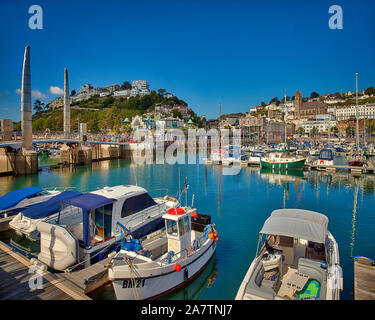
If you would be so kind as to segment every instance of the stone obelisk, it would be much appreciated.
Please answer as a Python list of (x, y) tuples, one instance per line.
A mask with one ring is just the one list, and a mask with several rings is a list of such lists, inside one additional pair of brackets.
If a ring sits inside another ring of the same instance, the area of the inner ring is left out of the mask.
[(70, 138), (70, 99), (69, 86), (68, 73), (67, 68), (65, 68), (64, 73), (64, 115), (63, 113), (64, 120), (63, 118), (64, 126), (64, 137), (66, 138)]
[(31, 82), (30, 59), (30, 46), (26, 46), (24, 55), (23, 66), (22, 78), (21, 101), (21, 118), (22, 140), (22, 148), (28, 149), (32, 149), (32, 113), (31, 90)]
[(15, 156), (15, 172), (18, 174), (32, 174), (38, 172), (38, 159), (36, 151), (32, 148), (32, 112), (31, 89), (31, 82), (30, 59), (30, 46), (26, 46), (24, 56), (22, 78), (21, 101), (21, 118), (22, 140), (22, 146)]

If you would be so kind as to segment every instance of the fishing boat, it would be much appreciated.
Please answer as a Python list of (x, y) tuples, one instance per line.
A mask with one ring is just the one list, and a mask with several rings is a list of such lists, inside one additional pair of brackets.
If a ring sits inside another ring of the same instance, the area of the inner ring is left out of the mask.
[(121, 186), (108, 187), (61, 201), (61, 207), (57, 215), (53, 215), (38, 223), (36, 228), (40, 234), (40, 251), (38, 255), (38, 260), (52, 269), (60, 271), (72, 270), (78, 267), (88, 267), (106, 257), (111, 253), (119, 249), (121, 236), (118, 222), (125, 226), (132, 236), (136, 238), (141, 237), (161, 228), (164, 224), (162, 216), (165, 211), (179, 205), (179, 201), (172, 197), (157, 198), (153, 199), (146, 190), (138, 186), (120, 185)]
[(318, 159), (317, 159), (313, 161), (313, 165), (317, 165), (317, 169), (322, 168), (324, 168), (328, 166), (332, 166), (334, 164), (334, 160), (333, 151), (330, 149), (321, 149), (319, 155)]
[(305, 164), (306, 158), (301, 158), (283, 153), (266, 153), (266, 154), (261, 160), (261, 167), (267, 169), (275, 169), (296, 170), (303, 169)]
[(39, 187), (33, 186), (27, 187), (10, 192), (0, 198), (0, 217), (6, 217), (14, 215), (31, 205), (43, 202), (60, 193), (62, 191), (55, 189), (51, 190), (43, 189)]
[[(112, 283), (117, 300), (153, 299), (158, 298), (179, 288), (186, 284), (198, 275), (206, 266), (215, 252), (218, 239), (215, 225), (211, 223), (210, 216), (198, 214), (190, 207), (171, 208), (163, 216), (165, 223), (165, 228), (141, 241), (136, 239), (122, 242), (122, 248), (110, 262), (108, 270), (108, 276)], [(123, 227), (124, 235), (127, 231)]]
[(270, 217), (266, 220), (260, 232), (257, 253), (248, 270), (241, 284), (236, 296), (235, 300), (339, 300), (343, 285), (342, 269), (340, 265), (338, 244), (333, 236), (328, 230), (328, 218), (321, 213), (298, 209), (280, 209), (272, 212)]

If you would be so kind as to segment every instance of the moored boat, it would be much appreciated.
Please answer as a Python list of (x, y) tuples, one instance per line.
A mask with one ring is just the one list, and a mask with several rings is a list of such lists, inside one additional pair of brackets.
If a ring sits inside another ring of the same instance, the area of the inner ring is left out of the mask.
[(14, 215), (18, 213), (22, 210), (34, 204), (43, 202), (60, 193), (62, 191), (54, 189), (52, 190), (43, 189), (39, 187), (34, 186), (30, 186), (10, 192), (0, 198), (0, 217), (5, 217)]
[(299, 170), (303, 169), (305, 164), (306, 158), (300, 158), (282, 153), (267, 153), (261, 160), (261, 167), (267, 169), (276, 169), (295, 170)]
[(154, 299), (173, 291), (189, 282), (201, 272), (209, 262), (215, 251), (218, 238), (215, 226), (210, 222), (210, 216), (197, 214), (193, 208), (185, 207), (183, 208), (169, 209), (163, 217), (165, 221), (165, 228), (161, 232), (142, 241), (131, 239), (123, 242), (121, 251), (111, 260), (108, 271), (108, 275), (112, 283), (117, 299), (122, 300), (145, 299)]
[(71, 270), (77, 267), (88, 267), (106, 257), (112, 252), (119, 249), (121, 235), (121, 231), (117, 223), (124, 225), (134, 237), (141, 237), (161, 228), (164, 224), (162, 217), (165, 210), (179, 205), (179, 200), (167, 196), (161, 199), (153, 199), (142, 187), (121, 185), (121, 186), (108, 187), (61, 201), (61, 208), (57, 215), (53, 215), (37, 224), (37, 229), (40, 234), (40, 251), (37, 259), (52, 269), (60, 271)]
[(313, 161), (313, 165), (316, 165), (319, 170), (320, 167), (324, 167), (331, 166), (334, 164), (334, 158), (333, 151), (330, 149), (321, 149), (319, 155), (318, 159), (317, 159)]
[(248, 270), (241, 284), (236, 296), (236, 300), (339, 300), (343, 285), (342, 270), (340, 266), (338, 245), (334, 237), (328, 230), (328, 218), (323, 214), (311, 211), (298, 209), (280, 209), (272, 212), (270, 217), (266, 220), (260, 232), (257, 253)]

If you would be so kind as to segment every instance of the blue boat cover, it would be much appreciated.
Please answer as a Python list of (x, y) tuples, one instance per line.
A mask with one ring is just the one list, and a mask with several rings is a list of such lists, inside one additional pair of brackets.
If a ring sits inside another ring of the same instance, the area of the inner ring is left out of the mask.
[(107, 198), (103, 196), (91, 193), (86, 193), (74, 198), (64, 200), (64, 203), (82, 208), (84, 211), (88, 211), (89, 212), (96, 209), (97, 208), (99, 208), (116, 201), (116, 199)]
[(42, 191), (42, 188), (33, 186), (32, 186), (20, 189), (10, 192), (4, 196), (0, 197), (0, 210), (4, 210), (12, 207), (16, 205), (21, 201), (38, 193)]
[(69, 191), (64, 191), (57, 195), (44, 202), (35, 204), (30, 206), (23, 211), (22, 210), (22, 214), (27, 217), (33, 219), (39, 219), (44, 218), (59, 211), (61, 201), (76, 197), (83, 194), (77, 191), (67, 190)]
[(83, 236), (82, 242), (88, 247), (91, 247), (90, 224), (89, 216), (90, 212), (91, 211), (104, 206), (112, 203), (116, 201), (116, 199), (107, 198), (103, 196), (91, 193), (87, 193), (71, 199), (64, 200), (63, 202), (66, 204), (71, 205), (82, 208)]

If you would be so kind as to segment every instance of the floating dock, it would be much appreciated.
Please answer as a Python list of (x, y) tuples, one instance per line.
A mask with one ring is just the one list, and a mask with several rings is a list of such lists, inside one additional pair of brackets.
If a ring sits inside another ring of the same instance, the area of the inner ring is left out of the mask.
[(34, 282), (37, 283), (36, 277), (39, 275), (31, 269), (34, 265), (30, 260), (21, 254), (15, 251), (5, 243), (0, 241), (0, 300), (5, 300), (9, 299), (16, 300), (31, 300), (35, 299), (42, 300), (93, 300), (86, 294), (101, 286), (108, 281), (108, 274), (106, 266), (109, 262), (111, 258), (107, 258), (87, 268), (80, 270), (67, 273), (53, 273), (45, 271), (41, 274), (42, 280), (41, 287), (32, 289)]
[(355, 257), (354, 262), (354, 300), (375, 300), (375, 261), (365, 257)]

